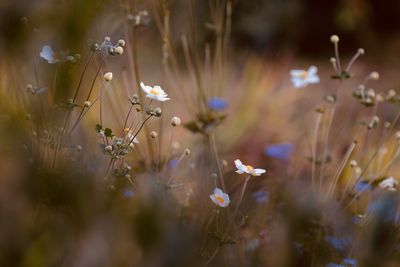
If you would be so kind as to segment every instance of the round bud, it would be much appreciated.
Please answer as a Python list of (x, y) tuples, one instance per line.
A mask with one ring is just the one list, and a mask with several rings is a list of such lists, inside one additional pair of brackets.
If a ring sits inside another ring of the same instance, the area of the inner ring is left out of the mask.
[(396, 91), (392, 89), (388, 91), (387, 97), (390, 98), (394, 98), (392, 97), (396, 96)]
[(155, 116), (160, 117), (162, 113), (162, 112), (161, 108), (157, 107), (158, 108), (154, 109)]
[(330, 61), (333, 65), (334, 62), (335, 64), (337, 60), (335, 59), (337, 58), (332, 57), (331, 56)]
[(118, 40), (118, 45), (124, 47), (125, 45), (125, 41), (123, 39), (119, 39), (121, 40)]
[(33, 89), (33, 85), (31, 84), (27, 84), (26, 89), (29, 91)]
[(73, 104), (73, 99), (68, 99), (67, 102), (67, 104)]
[(84, 103), (84, 107), (87, 108), (91, 106), (91, 102), (89, 101), (85, 101)]
[(104, 39), (105, 42), (110, 42), (111, 40), (112, 39), (108, 36), (107, 35)]
[(111, 152), (112, 150), (112, 146), (111, 145), (107, 145), (105, 148), (106, 153), (107, 152)]
[(132, 167), (129, 165), (126, 166), (127, 171), (131, 171)]
[(357, 164), (358, 166), (357, 161), (353, 160), (351, 160), (349, 164), (351, 168), (353, 168), (357, 166)]
[(357, 166), (356, 168), (355, 166), (354, 172), (356, 176), (360, 176), (362, 172), (362, 169), (361, 168)]
[(400, 131), (397, 131), (395, 134), (395, 138), (398, 140), (400, 140)]
[(373, 72), (371, 72), (370, 77), (370, 78), (374, 80), (378, 80), (379, 78), (379, 73), (375, 71)]
[(364, 55), (365, 54), (365, 50), (363, 48), (359, 48), (357, 52), (359, 55)]
[(330, 41), (333, 43), (338, 43), (339, 41), (339, 37), (337, 35), (333, 35), (330, 37)]
[(81, 149), (83, 149), (81, 145), (77, 145), (76, 148), (76, 150), (79, 152), (83, 150)]
[(98, 51), (100, 47), (98, 43), (94, 43), (90, 46), (90, 50), (93, 52)]
[(171, 148), (174, 150), (178, 150), (180, 147), (180, 143), (176, 141), (175, 141), (171, 144)]
[(218, 177), (219, 176), (215, 173), (211, 173), (211, 178), (213, 179), (217, 179)]
[(158, 135), (156, 131), (152, 131), (150, 134), (150, 137), (154, 139), (157, 138), (157, 134)]
[(174, 127), (179, 126), (181, 123), (181, 121), (179, 117), (173, 116), (175, 117), (172, 117), (171, 121), (171, 125)]
[(128, 179), (132, 178), (131, 177), (131, 175), (129, 174), (125, 174), (125, 176), (124, 177)]
[(187, 157), (188, 156), (191, 154), (191, 151), (188, 149), (185, 149), (184, 153)]
[(113, 78), (113, 73), (111, 72), (107, 72), (104, 74), (104, 78), (106, 82), (108, 82), (112, 80)]
[(391, 123), (387, 121), (385, 122), (384, 123), (384, 127), (386, 128), (390, 128), (391, 127)]
[(115, 48), (114, 52), (118, 55), (122, 55), (123, 53), (123, 48), (120, 46), (119, 46)]

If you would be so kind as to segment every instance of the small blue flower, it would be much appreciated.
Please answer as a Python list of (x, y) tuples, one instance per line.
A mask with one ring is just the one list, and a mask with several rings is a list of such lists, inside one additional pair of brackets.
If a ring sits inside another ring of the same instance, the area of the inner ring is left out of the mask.
[(351, 242), (351, 239), (348, 237), (339, 238), (331, 236), (327, 236), (326, 238), (325, 236), (325, 240), (331, 244), (333, 248), (337, 249), (338, 250), (342, 250), (346, 248)]
[(258, 192), (254, 192), (252, 195), (257, 203), (265, 203), (268, 199), (269, 195), (268, 192), (264, 191), (256, 191)]
[(214, 110), (220, 110), (218, 111), (225, 110), (227, 108), (228, 104), (229, 103), (225, 100), (221, 98), (213, 97), (208, 100), (208, 104), (209, 108), (213, 109)]
[(342, 261), (347, 265), (349, 266), (356, 267), (357, 265), (357, 260), (350, 258), (346, 258)]
[(264, 152), (266, 156), (273, 157), (271, 158), (276, 158), (282, 160), (288, 160), (290, 157), (293, 150), (293, 145), (289, 143), (283, 143), (281, 144), (277, 144), (271, 145), (266, 147)]
[(123, 192), (123, 196), (126, 198), (132, 198), (134, 196), (134, 192), (130, 189), (125, 189)]
[(176, 168), (179, 162), (177, 159), (171, 159), (168, 163), (168, 169), (172, 170)]
[(325, 266), (327, 267), (345, 267), (345, 265), (333, 263), (330, 263)]
[(370, 183), (366, 181), (360, 181), (358, 182), (354, 185), (355, 192), (356, 191), (358, 193), (364, 192), (368, 191), (372, 189), (372, 187)]

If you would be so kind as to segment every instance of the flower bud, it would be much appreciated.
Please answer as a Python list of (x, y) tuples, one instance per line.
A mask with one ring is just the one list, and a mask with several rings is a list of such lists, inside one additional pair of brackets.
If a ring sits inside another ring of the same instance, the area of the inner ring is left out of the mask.
[(150, 137), (154, 139), (157, 138), (158, 135), (156, 131), (152, 131), (150, 134)]
[(353, 160), (351, 160), (349, 164), (351, 168), (353, 168), (357, 166), (357, 164), (358, 166), (357, 161)]
[(171, 121), (171, 125), (174, 127), (179, 126), (181, 123), (181, 121), (179, 117), (173, 116), (175, 117), (172, 117)]
[(371, 72), (370, 77), (370, 78), (374, 80), (378, 80), (379, 78), (379, 73), (375, 71), (373, 72)]
[(357, 52), (359, 55), (364, 55), (365, 54), (365, 50), (363, 48), (359, 48)]
[(111, 145), (107, 145), (105, 148), (106, 153), (107, 152), (111, 152), (112, 150), (112, 146)]
[(85, 101), (84, 103), (84, 107), (87, 108), (91, 106), (91, 102), (89, 101)]
[(184, 153), (187, 157), (188, 156), (191, 154), (191, 151), (188, 149), (185, 149)]
[(108, 36), (107, 35), (104, 39), (105, 42), (110, 42), (111, 40), (112, 39)]
[(154, 112), (155, 116), (160, 117), (162, 113), (162, 112), (161, 108), (157, 107), (158, 108), (154, 109)]
[(118, 55), (122, 55), (123, 53), (123, 48), (120, 46), (119, 46), (115, 48), (114, 52)]
[(339, 37), (337, 35), (333, 35), (330, 37), (330, 41), (333, 43), (338, 43), (339, 41)]
[(92, 45), (91, 43), (90, 50), (93, 52), (98, 51), (100, 47), (98, 43), (93, 43)]
[(118, 41), (118, 45), (122, 47), (126, 46), (125, 45), (125, 40), (121, 39), (119, 40)]
[(113, 75), (112, 72), (106, 72), (104, 75), (104, 77), (105, 81), (109, 82), (110, 81), (113, 79)]

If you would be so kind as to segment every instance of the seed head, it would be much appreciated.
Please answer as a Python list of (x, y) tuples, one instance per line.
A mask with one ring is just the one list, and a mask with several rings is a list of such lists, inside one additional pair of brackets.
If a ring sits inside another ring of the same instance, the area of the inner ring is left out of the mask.
[(379, 78), (379, 73), (375, 71), (373, 71), (372, 73), (371, 71), (370, 78), (374, 80), (378, 80)]
[(110, 82), (113, 78), (113, 73), (111, 72), (107, 72), (104, 74), (104, 78), (106, 82)]
[(160, 117), (162, 115), (162, 111), (161, 108), (157, 107), (158, 108), (154, 109), (154, 112), (155, 116)]
[(121, 46), (119, 46), (115, 48), (114, 52), (118, 55), (122, 55), (123, 53), (123, 47)]
[(90, 49), (93, 53), (94, 52), (98, 51), (100, 47), (98, 43), (97, 42), (92, 44), (91, 43)]
[(171, 121), (171, 125), (174, 127), (179, 126), (181, 123), (181, 121), (179, 117), (173, 116), (175, 117), (172, 117)]
[(122, 47), (126, 46), (125, 45), (125, 40), (121, 39), (119, 40), (118, 41), (118, 45)]
[(158, 135), (156, 131), (152, 131), (150, 134), (150, 137), (154, 139), (157, 138)]
[(185, 149), (184, 153), (187, 157), (188, 156), (191, 154), (191, 151), (188, 149)]
[(333, 35), (330, 37), (330, 41), (333, 43), (338, 43), (339, 41), (339, 37), (337, 35)]
[(353, 168), (357, 166), (357, 164), (358, 166), (357, 161), (353, 160), (351, 160), (349, 164), (351, 168)]
[(85, 101), (84, 103), (84, 107), (87, 108), (91, 106), (91, 102), (89, 101)]

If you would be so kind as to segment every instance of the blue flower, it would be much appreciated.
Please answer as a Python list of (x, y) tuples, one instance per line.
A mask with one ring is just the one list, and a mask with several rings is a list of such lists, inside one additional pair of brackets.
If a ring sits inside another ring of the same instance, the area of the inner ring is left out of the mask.
[(218, 111), (225, 110), (227, 108), (228, 104), (229, 103), (225, 100), (221, 98), (214, 97), (208, 100), (208, 104), (209, 108), (213, 109), (214, 110), (220, 110)]
[(290, 157), (293, 150), (293, 145), (289, 143), (283, 143), (281, 144), (277, 144), (271, 145), (266, 147), (264, 152), (266, 156), (273, 157), (271, 158), (276, 158), (282, 160), (288, 160)]
[(357, 266), (357, 260), (350, 258), (345, 258), (343, 261), (345, 264), (353, 267)]
[(257, 203), (265, 203), (268, 199), (269, 195), (268, 192), (264, 191), (256, 191), (258, 192), (254, 192), (252, 195)]
[(123, 192), (123, 196), (126, 198), (132, 198), (134, 196), (134, 192), (130, 189), (125, 189)]
[(365, 181), (361, 181), (357, 182), (354, 186), (355, 191), (358, 193), (359, 193), (371, 190), (372, 188), (371, 184), (369, 182)]
[(168, 169), (172, 170), (176, 168), (179, 162), (177, 159), (171, 159), (168, 163)]
[(331, 236), (327, 236), (326, 238), (325, 236), (325, 240), (331, 244), (333, 248), (337, 249), (338, 250), (342, 250), (346, 248), (351, 242), (351, 239), (348, 237), (339, 238)]

